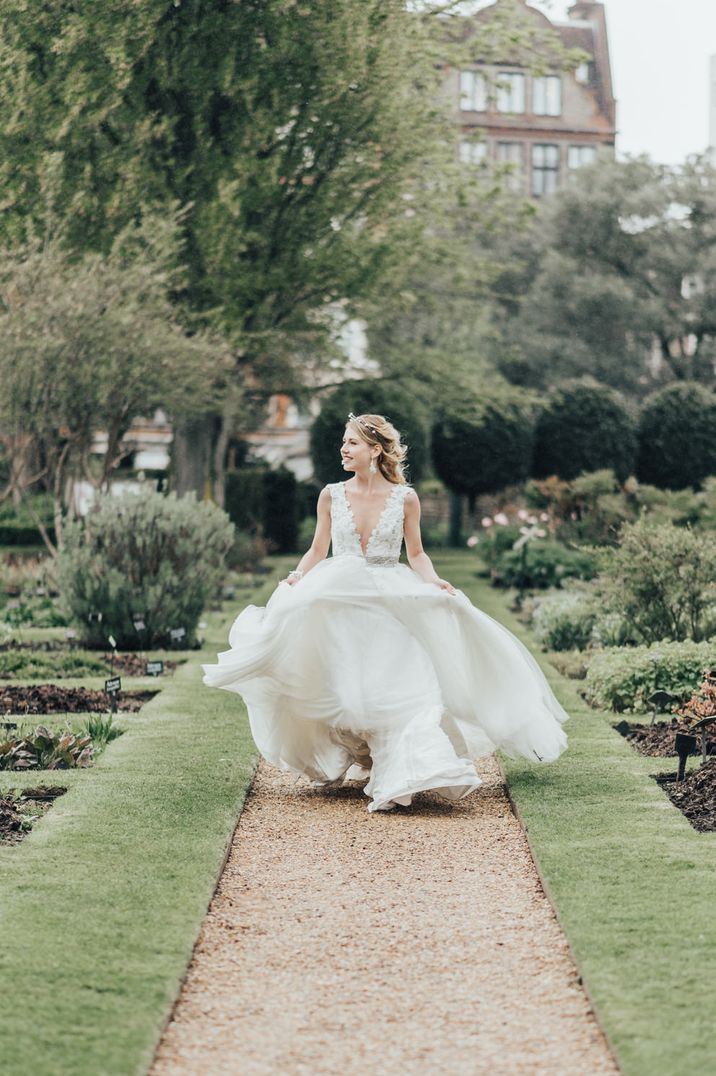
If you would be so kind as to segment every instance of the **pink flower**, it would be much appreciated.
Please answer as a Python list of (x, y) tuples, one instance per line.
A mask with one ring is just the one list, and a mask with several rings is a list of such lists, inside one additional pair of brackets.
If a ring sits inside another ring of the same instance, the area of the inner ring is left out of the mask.
[(507, 516), (504, 512), (498, 512), (494, 518), (494, 522), (501, 526), (505, 526), (509, 524), (509, 520)]
[(466, 544), (470, 548), (475, 547), (478, 543), (478, 537), (472, 534), (467, 540)]
[(493, 525), (493, 521), (491, 517), (486, 516), (481, 519), (481, 524), (483, 528), (487, 528)]
[(535, 535), (540, 538), (541, 538), (545, 537), (547, 533), (545, 529), (540, 528), (535, 530)]
[(540, 514), (540, 521), (544, 522), (548, 522), (549, 521), (549, 517), (548, 513), (544, 512)]
[(517, 513), (517, 517), (522, 521), (526, 521), (529, 515), (528, 511), (524, 509), (520, 509)]

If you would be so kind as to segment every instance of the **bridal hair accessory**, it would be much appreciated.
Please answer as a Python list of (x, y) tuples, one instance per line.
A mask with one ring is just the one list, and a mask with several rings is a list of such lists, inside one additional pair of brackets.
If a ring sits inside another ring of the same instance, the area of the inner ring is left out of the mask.
[(369, 430), (374, 434), (378, 433), (377, 432), (375, 426), (356, 416), (351, 412), (348, 415), (348, 419), (355, 422), (361, 426)]

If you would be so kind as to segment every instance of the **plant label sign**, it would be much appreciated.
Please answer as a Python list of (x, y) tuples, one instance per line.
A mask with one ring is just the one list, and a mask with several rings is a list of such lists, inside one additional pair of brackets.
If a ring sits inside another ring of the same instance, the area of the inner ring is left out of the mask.
[(103, 615), (101, 611), (99, 612), (88, 612), (88, 620), (91, 624), (94, 622), (99, 623), (103, 620)]
[(186, 631), (185, 627), (179, 627), (175, 629), (170, 629), (170, 637), (173, 641), (177, 642), (182, 640), (186, 635)]
[(158, 676), (162, 674), (164, 670), (164, 664), (162, 660), (155, 660), (153, 661), (147, 661), (145, 673), (149, 676)]
[(140, 617), (138, 617), (133, 620), (133, 625), (138, 634), (146, 629), (146, 625), (144, 619)]
[(113, 677), (105, 681), (105, 693), (109, 695), (115, 695), (121, 691), (121, 677)]
[(73, 629), (69, 628), (65, 630), (65, 636), (66, 640), (70, 641), (76, 639), (78, 633)]
[(111, 635), (108, 636), (108, 641), (110, 645), (113, 650), (116, 650), (117, 646), (117, 644), (115, 638)]

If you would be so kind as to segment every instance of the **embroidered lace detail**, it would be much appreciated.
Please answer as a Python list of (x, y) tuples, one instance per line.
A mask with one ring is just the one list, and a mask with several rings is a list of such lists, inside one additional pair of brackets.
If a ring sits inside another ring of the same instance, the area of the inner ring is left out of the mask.
[(410, 487), (406, 485), (398, 485), (388, 494), (381, 514), (368, 540), (365, 555), (362, 550), (359, 537), (343, 483), (333, 483), (328, 486), (332, 499), (331, 527), (332, 555), (359, 555), (370, 565), (391, 566), (398, 564), (403, 540), (404, 501)]

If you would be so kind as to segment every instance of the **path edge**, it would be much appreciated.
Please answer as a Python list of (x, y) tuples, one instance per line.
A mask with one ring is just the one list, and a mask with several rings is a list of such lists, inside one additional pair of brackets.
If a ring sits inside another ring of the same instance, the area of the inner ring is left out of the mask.
[(588, 1001), (594, 1019), (604, 1038), (606, 1045), (620, 1074), (625, 1070), (620, 1062), (618, 1054), (610, 1035), (604, 1025), (601, 1017), (567, 931), (562, 920), (558, 906), (549, 883), (544, 875), (536, 848), (530, 836), (528, 826), (512, 792), (502, 759), (496, 753), (494, 756), (498, 766), (509, 802), (523, 832), (541, 885), (565, 940), (573, 963), (579, 974), (580, 985)]

